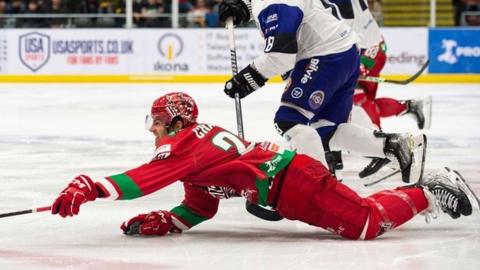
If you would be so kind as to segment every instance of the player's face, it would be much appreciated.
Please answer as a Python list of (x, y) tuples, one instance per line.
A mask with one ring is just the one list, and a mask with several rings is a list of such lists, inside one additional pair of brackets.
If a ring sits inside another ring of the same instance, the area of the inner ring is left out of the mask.
[(161, 119), (152, 118), (151, 121), (147, 121), (148, 124), (146, 125), (149, 125), (148, 130), (154, 135), (157, 140), (162, 138), (167, 135), (168, 135), (168, 130), (165, 124), (164, 125), (164, 121), (159, 120)]

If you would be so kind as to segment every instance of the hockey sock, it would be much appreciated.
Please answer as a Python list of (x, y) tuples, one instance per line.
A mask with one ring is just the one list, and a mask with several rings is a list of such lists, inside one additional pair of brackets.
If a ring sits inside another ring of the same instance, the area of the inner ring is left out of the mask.
[(309, 126), (301, 124), (297, 124), (285, 132), (284, 136), (289, 143), (290, 143), (291, 147), (299, 153), (308, 155), (313, 158), (321, 162), (324, 166), (329, 167), (326, 161), (325, 154), (321, 137), (318, 134), (316, 130)]
[(371, 207), (370, 215), (365, 226), (360, 239), (372, 239), (386, 232), (403, 224), (428, 207), (428, 201), (425, 196), (422, 188), (414, 187), (405, 187), (392, 190), (387, 190), (376, 193), (366, 198), (365, 199)]
[(329, 142), (330, 149), (333, 151), (346, 151), (347, 153), (365, 156), (381, 157), (381, 158), (385, 157), (384, 148), (385, 138), (380, 138), (375, 136), (372, 130), (353, 123), (343, 123), (338, 126), (337, 129)]
[(406, 111), (407, 107), (407, 105), (396, 100), (391, 98), (379, 98), (375, 100), (375, 102), (379, 110), (379, 113), (380, 117), (386, 117), (395, 116), (400, 114)]

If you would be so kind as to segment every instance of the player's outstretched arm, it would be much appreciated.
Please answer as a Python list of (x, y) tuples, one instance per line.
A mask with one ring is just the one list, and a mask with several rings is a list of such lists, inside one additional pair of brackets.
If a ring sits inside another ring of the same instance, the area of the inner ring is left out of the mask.
[(72, 180), (68, 185), (59, 195), (54, 202), (51, 209), (51, 214), (58, 214), (64, 218), (68, 216), (73, 216), (78, 214), (81, 205), (89, 201), (93, 201), (97, 198), (99, 193), (97, 188), (95, 184), (91, 179), (91, 178), (85, 175), (79, 175)]

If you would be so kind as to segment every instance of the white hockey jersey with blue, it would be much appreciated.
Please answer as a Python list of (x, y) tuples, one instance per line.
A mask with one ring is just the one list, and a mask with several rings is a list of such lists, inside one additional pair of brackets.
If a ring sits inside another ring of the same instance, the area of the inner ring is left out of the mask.
[(291, 69), (296, 62), (316, 56), (323, 56), (347, 51), (360, 40), (351, 28), (337, 13), (328, 0), (251, 0), (253, 16), (265, 39), (265, 46), (264, 53), (253, 61), (255, 67), (264, 77), (269, 78), (275, 75), (281, 74)]
[(377, 23), (373, 17), (368, 7), (367, 0), (328, 0), (335, 5), (336, 11), (352, 28), (358, 35), (360, 40), (359, 44), (358, 44), (360, 48), (365, 49), (378, 45), (383, 39), (381, 34), (380, 29)]

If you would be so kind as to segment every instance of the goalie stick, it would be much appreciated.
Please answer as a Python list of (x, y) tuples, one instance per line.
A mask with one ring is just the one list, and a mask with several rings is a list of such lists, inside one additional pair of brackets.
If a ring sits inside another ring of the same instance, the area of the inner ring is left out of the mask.
[[(246, 201), (246, 210), (251, 214), (262, 219), (270, 221), (278, 221), (284, 218), (276, 212), (276, 211), (264, 208), (256, 204), (251, 203), (248, 201)], [(226, 27), (228, 31), (229, 37), (229, 41), (230, 53), (232, 72), (233, 76), (237, 75), (238, 71), (237, 62), (235, 42), (234, 35), (234, 29), (233, 18), (229, 17), (226, 21)], [(235, 104), (237, 124), (237, 129), (239, 137), (244, 138), (244, 134), (242, 114), (241, 103), (240, 98), (238, 93), (235, 93)]]
[(28, 214), (40, 212), (50, 211), (51, 210), (51, 206), (46, 206), (48, 207), (42, 207), (25, 210), (18, 211), (5, 213), (0, 214), (0, 218), (8, 217), (12, 216)]
[(364, 81), (380, 83), (391, 83), (395, 84), (406, 85), (415, 80), (419, 77), (428, 66), (429, 64), (429, 60), (427, 60), (420, 69), (414, 74), (410, 77), (404, 80), (395, 80), (387, 79), (383, 77), (366, 76), (362, 77), (359, 78), (360, 81)]

